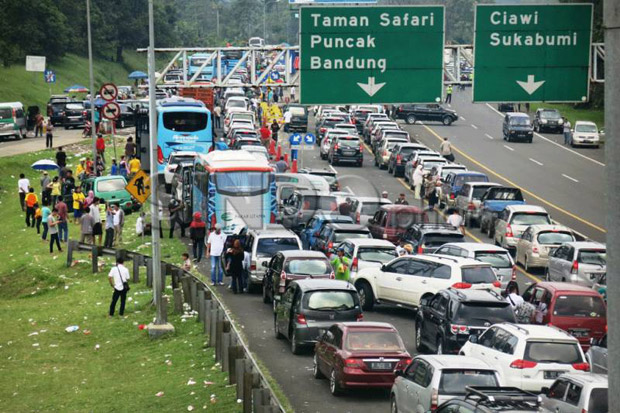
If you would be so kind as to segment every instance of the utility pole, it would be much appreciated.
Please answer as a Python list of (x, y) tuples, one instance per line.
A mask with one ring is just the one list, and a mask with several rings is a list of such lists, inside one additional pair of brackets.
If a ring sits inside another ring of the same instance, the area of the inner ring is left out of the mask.
[(89, 66), (89, 87), (91, 122), (91, 137), (93, 154), (92, 157), (94, 167), (96, 168), (96, 159), (97, 155), (96, 142), (96, 132), (95, 115), (94, 96), (95, 92), (94, 85), (93, 57), (92, 52), (92, 36), (91, 32), (90, 9), (90, 0), (86, 0), (87, 27)]
[(147, 328), (150, 337), (159, 337), (168, 333), (174, 332), (174, 327), (168, 323), (163, 309), (162, 294), (163, 289), (161, 273), (161, 259), (160, 240), (159, 236), (160, 230), (160, 225), (158, 205), (159, 204), (158, 191), (157, 134), (156, 89), (155, 81), (154, 32), (153, 0), (148, 0), (149, 30), (148, 64), (149, 92), (149, 138), (151, 154), (150, 159), (151, 187), (151, 211), (152, 229), (151, 233), (152, 241), (152, 265), (153, 287), (153, 299), (155, 303), (156, 311), (156, 318), (154, 323), (149, 324)]
[(620, 268), (620, 212), (617, 207), (620, 200), (620, 183), (617, 179), (620, 175), (620, 166), (617, 161), (620, 151), (620, 119), (619, 121), (620, 110), (620, 2), (611, 0), (603, 1), (603, 25), (605, 33), (605, 82), (604, 86), (605, 122), (605, 150), (607, 185), (607, 215), (606, 226), (608, 230), (607, 237), (607, 273), (611, 275), (607, 279), (608, 312), (607, 316), (608, 324), (608, 353), (609, 406), (620, 406), (620, 393), (616, 390), (620, 388), (620, 281), (613, 276)]

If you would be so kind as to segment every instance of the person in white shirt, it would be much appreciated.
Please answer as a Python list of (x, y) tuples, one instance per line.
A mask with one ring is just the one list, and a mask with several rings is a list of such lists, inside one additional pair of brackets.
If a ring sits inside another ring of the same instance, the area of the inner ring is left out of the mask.
[(295, 101), (296, 89), (293, 85), (290, 90), (290, 101), (293, 102)]
[(458, 229), (463, 233), (464, 233), (464, 221), (459, 212), (455, 207), (452, 212), (453, 213), (449, 215), (447, 219), (447, 223), (453, 226)]
[(145, 213), (141, 211), (140, 215), (136, 221), (136, 235), (139, 236), (144, 236), (145, 220)]
[(122, 242), (122, 231), (124, 224), (125, 214), (123, 210), (117, 204), (115, 207), (114, 221), (115, 235), (114, 243), (117, 245)]
[(120, 257), (116, 259), (116, 266), (112, 267), (108, 276), (109, 282), (113, 289), (114, 290), (110, 306), (109, 313), (110, 317), (114, 316), (116, 304), (119, 298), (121, 299), (119, 313), (120, 317), (124, 315), (125, 305), (128, 289), (125, 288), (124, 283), (128, 282), (130, 277), (128, 269), (124, 265), (124, 259)]
[(25, 211), (25, 199), (26, 195), (29, 191), (30, 184), (29, 179), (25, 178), (25, 177), (24, 173), (20, 174), (20, 178), (18, 181), (18, 187), (20, 203), (22, 211)]
[(508, 301), (514, 310), (515, 309), (524, 303), (524, 299), (517, 293), (518, 289), (517, 285), (515, 284), (511, 284), (508, 290), (508, 294), (506, 298), (506, 301)]
[(287, 129), (290, 123), (292, 118), (292, 114), (290, 111), (286, 111), (283, 116), (284, 116), (284, 120), (285, 126)]
[(250, 267), (251, 265), (251, 256), (249, 252), (244, 250), (243, 269), (241, 283), (241, 288), (243, 292), (248, 292), (249, 285), (248, 284)]
[(217, 285), (215, 284), (224, 285), (223, 280), (223, 274), (220, 262), (220, 258), (223, 252), (227, 236), (221, 230), (221, 224), (215, 224), (215, 230), (209, 234), (207, 241), (207, 248), (206, 257), (210, 257), (211, 267), (211, 275), (212, 285)]

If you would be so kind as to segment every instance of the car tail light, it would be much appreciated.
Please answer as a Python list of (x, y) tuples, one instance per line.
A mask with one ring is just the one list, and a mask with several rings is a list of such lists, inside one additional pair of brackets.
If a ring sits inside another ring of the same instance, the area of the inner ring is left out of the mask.
[(355, 257), (352, 262), (351, 269), (353, 271), (357, 271), (358, 269), (358, 259), (359, 258)]
[(252, 271), (256, 271), (257, 267), (256, 261), (251, 261), (250, 270)]
[(458, 289), (467, 289), (472, 287), (472, 285), (471, 283), (461, 282), (457, 282), (452, 285), (451, 288)]
[(157, 148), (157, 153), (158, 163), (161, 164), (163, 163), (164, 159), (163, 152), (161, 148), (162, 147), (158, 145)]
[(511, 226), (509, 225), (507, 225), (505, 232), (505, 237), (509, 237), (510, 238), (514, 237)]
[(331, 280), (335, 279), (335, 275), (334, 271), (332, 271), (329, 276), (329, 279), (333, 279)]
[(404, 370), (411, 362), (412, 359), (408, 358), (404, 359), (400, 359), (395, 368), (396, 369), (400, 370)]
[(276, 223), (276, 214), (273, 212), (271, 212), (270, 215), (270, 223)]
[(450, 326), (450, 330), (452, 334), (469, 334), (469, 327), (464, 325), (460, 325), (452, 324)]
[(353, 119), (351, 119), (350, 123), (354, 125), (355, 125), (355, 120)]
[(577, 260), (574, 260), (571, 269), (571, 274), (575, 274), (578, 273), (579, 265)]
[(356, 317), (356, 321), (358, 322), (362, 322), (364, 319), (363, 313), (359, 313)]
[(324, 133), (326, 130), (326, 128), (320, 128), (320, 133)]
[(328, 251), (329, 250), (333, 248), (333, 243), (334, 242), (330, 241), (327, 246)]
[(455, 194), (453, 193), (450, 194), (450, 199), (455, 199)]
[(472, 202), (471, 201), (468, 205), (468, 210), (475, 210), (475, 204)]
[(397, 155), (396, 158), (396, 163), (400, 165), (402, 160), (402, 159), (401, 155)]
[(84, 117), (87, 117), (87, 112), (85, 109), (82, 113), (83, 118)]
[(302, 314), (298, 314), (296, 318), (297, 325), (298, 324), (307, 325), (307, 322), (305, 316)]
[(363, 152), (363, 147), (361, 143), (360, 142), (359, 151), (362, 152)]
[(433, 389), (431, 395), (431, 402), (430, 409), (431, 411), (435, 411), (437, 409), (438, 405), (438, 391), (437, 389)]
[(573, 363), (572, 366), (575, 370), (583, 371), (587, 372), (590, 370), (590, 366), (589, 363), (585, 362), (581, 363)]
[(423, 250), (422, 246), (419, 246), (417, 250), (418, 255), (419, 254), (423, 254)]
[(530, 361), (521, 359), (516, 359), (518, 360), (514, 360), (510, 365), (510, 368), (517, 369), (524, 369), (533, 368), (537, 366), (537, 362)]
[(285, 271), (282, 271), (280, 275), (280, 279), (281, 281), (285, 281), (287, 277), (287, 275)]
[(334, 145), (334, 150), (338, 150), (339, 149), (339, 145), (337, 144)]
[(516, 268), (517, 267), (513, 265), (512, 270), (511, 279), (512, 281), (516, 281), (517, 275)]
[(537, 246), (533, 246), (532, 248), (532, 252), (535, 253), (539, 253), (539, 248)]
[(360, 212), (357, 212), (356, 215), (356, 223), (358, 223), (359, 224), (361, 220), (361, 216)]
[(499, 281), (494, 281), (492, 284), (493, 286), (497, 288), (501, 288), (501, 282)]
[(356, 359), (350, 358), (345, 360), (345, 367), (352, 368), (362, 368), (363, 366), (363, 361), (359, 359)]

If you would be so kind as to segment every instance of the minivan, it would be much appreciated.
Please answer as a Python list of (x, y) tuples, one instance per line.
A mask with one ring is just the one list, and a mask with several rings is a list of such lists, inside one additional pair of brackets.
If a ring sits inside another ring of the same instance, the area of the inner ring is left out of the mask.
[(395, 243), (399, 241), (401, 235), (405, 233), (408, 228), (417, 223), (425, 223), (429, 221), (426, 212), (422, 209), (416, 206), (400, 205), (383, 205), (368, 222), (368, 226), (374, 238), (385, 239), (391, 242)]
[(509, 142), (516, 141), (522, 141), (532, 143), (533, 139), (533, 129), (530, 118), (527, 114), (518, 112), (510, 112), (505, 115), (503, 125), (503, 139)]
[(9, 102), (5, 103), (0, 103), (0, 137), (12, 136), (18, 139), (23, 139), (26, 135), (26, 119), (23, 105), (19, 102)]

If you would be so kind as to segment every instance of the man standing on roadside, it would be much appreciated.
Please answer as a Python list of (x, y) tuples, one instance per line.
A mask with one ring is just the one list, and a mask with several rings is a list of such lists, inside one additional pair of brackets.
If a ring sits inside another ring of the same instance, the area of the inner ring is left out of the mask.
[(572, 143), (571, 134), (572, 136), (571, 125), (567, 118), (564, 118), (563, 129), (564, 141), (564, 145), (569, 145)]
[(181, 216), (184, 205), (174, 198), (171, 198), (168, 206), (169, 210), (170, 220), (170, 227), (169, 238), (173, 238), (175, 226), (178, 225), (181, 230), (181, 237), (185, 238), (185, 226)]
[(22, 211), (25, 211), (25, 198), (29, 191), (30, 185), (30, 183), (23, 173), (19, 174), (20, 179), (18, 181), (18, 188), (20, 203)]
[(400, 193), (399, 198), (393, 203), (396, 205), (409, 205), (404, 193)]
[(445, 103), (451, 104), (451, 100), (453, 89), (452, 85), (448, 85), (446, 89), (446, 94)]
[(444, 158), (450, 162), (454, 162), (455, 158), (452, 152), (451, 145), (451, 144), (446, 136), (440, 146), (440, 153)]
[(41, 113), (38, 113), (35, 117), (35, 138), (38, 137), (42, 137), (44, 122), (44, 118)]
[(128, 292), (124, 285), (130, 280), (129, 270), (124, 265), (124, 260), (121, 256), (116, 259), (116, 265), (110, 269), (108, 277), (110, 285), (113, 287), (113, 294), (109, 310), (109, 317), (114, 316), (115, 308), (119, 298), (121, 299), (119, 313), (120, 317), (124, 315), (127, 292)]
[(52, 123), (50, 119), (46, 124), (46, 148), (52, 149), (53, 147), (53, 128), (54, 128)]
[(286, 172), (289, 168), (288, 164), (285, 161), (283, 156), (281, 156), (279, 160), (278, 160), (275, 165), (278, 173), (282, 173)]
[(120, 205), (115, 205), (114, 223), (115, 233), (115, 241), (114, 241), (117, 246), (122, 242), (122, 234), (123, 228), (125, 221), (125, 214), (123, 210), (118, 206)]
[(206, 257), (210, 258), (211, 268), (211, 285), (216, 285), (216, 283), (224, 286), (222, 269), (220, 263), (220, 258), (223, 252), (227, 236), (221, 231), (221, 224), (215, 224), (215, 230), (210, 233), (207, 240), (207, 246)]
[(97, 153), (101, 158), (101, 159), (105, 164), (105, 141), (102, 135), (103, 134), (98, 134), (96, 141), (96, 145)]
[(335, 279), (337, 280), (350, 281), (350, 259), (344, 256), (344, 248), (340, 247), (337, 251), (337, 255), (331, 262), (335, 275)]

